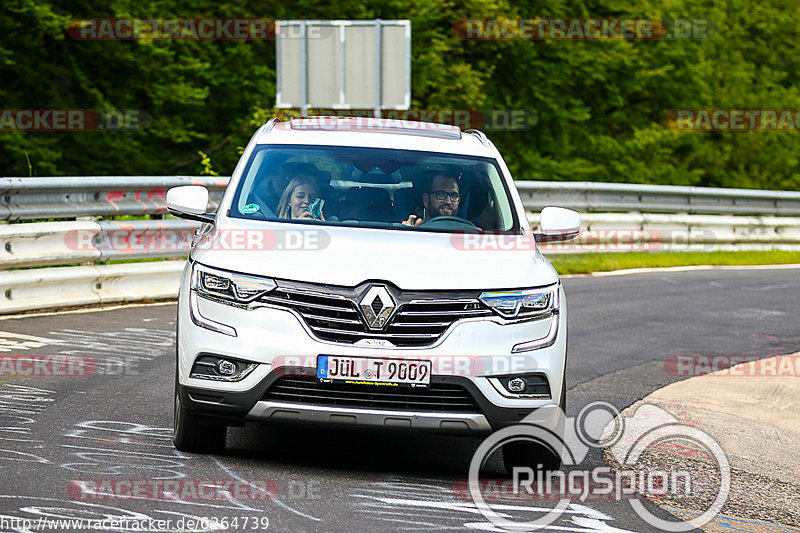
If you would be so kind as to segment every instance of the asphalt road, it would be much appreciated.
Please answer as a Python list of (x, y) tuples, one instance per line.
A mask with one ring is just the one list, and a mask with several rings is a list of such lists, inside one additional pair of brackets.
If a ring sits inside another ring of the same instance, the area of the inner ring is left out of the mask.
[[(98, 362), (97, 373), (88, 377), (0, 377), (0, 531), (26, 531), (23, 518), (33, 530), (57, 530), (44, 519), (140, 519), (114, 528), (108, 521), (103, 529), (113, 531), (171, 531), (193, 519), (238, 519), (238, 531), (415, 531), (494, 530), (472, 505), (454, 493), (455, 483), (466, 478), (467, 466), (481, 439), (255, 426), (229, 429), (226, 454), (207, 456), (180, 453), (171, 446), (174, 363), (174, 303), (0, 320), (0, 355), (68, 355)], [(799, 305), (800, 273), (798, 269), (750, 269), (676, 272), (564, 279), (569, 307), (568, 414), (574, 415), (590, 401), (607, 401), (621, 409), (677, 378), (665, 370), (665, 359), (675, 355), (775, 355), (800, 351)], [(280, 494), (268, 500), (255, 489), (243, 498), (203, 499), (184, 492), (169, 499), (103, 499), (101, 485), (109, 480), (171, 481), (216, 480), (222, 489), (277, 486)], [(579, 532), (650, 531), (655, 529), (636, 515), (627, 502), (593, 501), (573, 504), (548, 529)], [(591, 452), (581, 468), (605, 464), (598, 452)], [(512, 519), (531, 519), (523, 508), (505, 510)], [(81, 492), (80, 487), (96, 487), (101, 496)], [(668, 518), (668, 514), (648, 504), (657, 515)], [(63, 523), (60, 531), (78, 529)]]

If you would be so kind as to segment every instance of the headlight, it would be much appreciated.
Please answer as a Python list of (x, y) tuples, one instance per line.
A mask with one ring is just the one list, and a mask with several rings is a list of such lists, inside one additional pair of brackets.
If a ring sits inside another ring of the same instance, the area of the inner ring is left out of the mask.
[(559, 301), (559, 286), (557, 285), (544, 288), (513, 291), (501, 291), (485, 292), (480, 295), (479, 300), (505, 318), (528, 318), (548, 315), (558, 311)]
[(213, 296), (239, 303), (248, 303), (276, 287), (276, 282), (270, 279), (234, 273), (211, 268), (196, 263), (193, 268), (192, 279), (192, 289), (197, 291), (201, 295)]

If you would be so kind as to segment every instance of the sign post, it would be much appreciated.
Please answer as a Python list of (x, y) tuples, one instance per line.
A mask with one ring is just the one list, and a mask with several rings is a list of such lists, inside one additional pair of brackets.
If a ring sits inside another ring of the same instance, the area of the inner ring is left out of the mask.
[(302, 20), (276, 21), (276, 49), (277, 83), (276, 108), (299, 108), (304, 117), (310, 107), (338, 109), (374, 109), (375, 116), (379, 118), (383, 109), (406, 110), (410, 108), (410, 76), (411, 22), (407, 20), (377, 20), (372, 21), (316, 20)]

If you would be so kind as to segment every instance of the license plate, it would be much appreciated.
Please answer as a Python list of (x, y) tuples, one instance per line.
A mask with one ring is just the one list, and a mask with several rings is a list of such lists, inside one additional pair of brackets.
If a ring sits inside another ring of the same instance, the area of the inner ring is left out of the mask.
[(326, 355), (319, 355), (317, 361), (317, 376), (321, 381), (330, 382), (343, 382), (353, 384), (362, 384), (396, 386), (427, 387), (430, 383), (431, 362), (427, 360), (420, 360), (362, 357), (353, 357)]

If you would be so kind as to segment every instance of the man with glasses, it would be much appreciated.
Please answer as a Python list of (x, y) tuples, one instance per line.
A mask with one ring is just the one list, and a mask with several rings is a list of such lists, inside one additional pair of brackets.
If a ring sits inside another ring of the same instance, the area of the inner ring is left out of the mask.
[(422, 217), (413, 214), (400, 223), (410, 226), (416, 226), (433, 218), (441, 216), (457, 216), (461, 197), (460, 197), (458, 181), (454, 178), (438, 173), (429, 181), (430, 185), (427, 192), (422, 193), (423, 210)]

